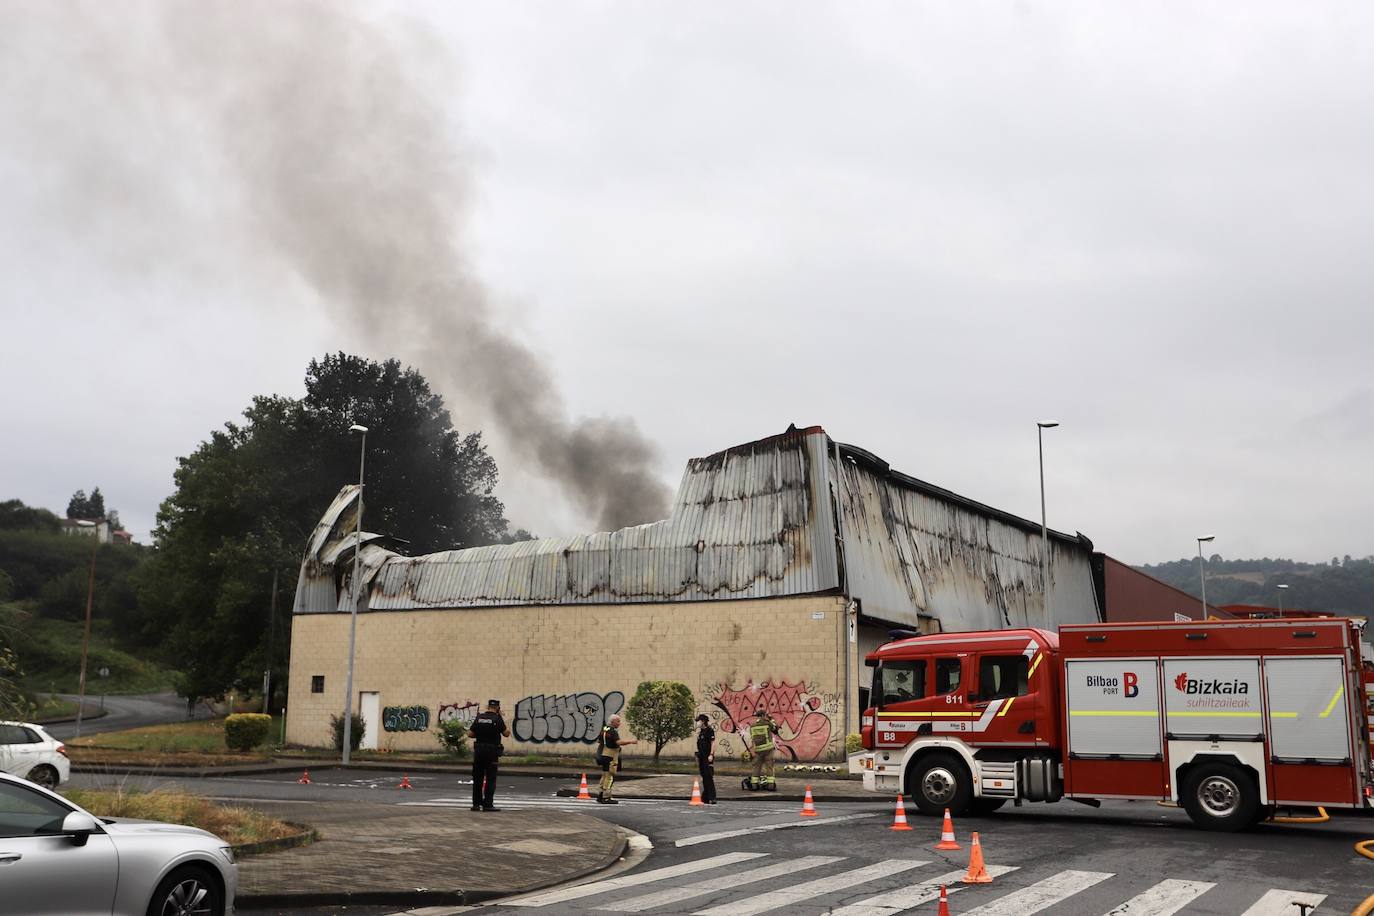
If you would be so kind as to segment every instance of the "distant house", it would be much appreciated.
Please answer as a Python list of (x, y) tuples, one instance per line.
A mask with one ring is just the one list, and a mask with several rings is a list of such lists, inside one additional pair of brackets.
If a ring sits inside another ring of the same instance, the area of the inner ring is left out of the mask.
[(132, 545), (133, 541), (132, 533), (124, 529), (120, 528), (113, 531), (112, 535), (114, 543), (126, 546)]
[(78, 535), (96, 538), (100, 544), (108, 544), (113, 542), (115, 534), (108, 519), (74, 519), (68, 518), (61, 521), (63, 534)]

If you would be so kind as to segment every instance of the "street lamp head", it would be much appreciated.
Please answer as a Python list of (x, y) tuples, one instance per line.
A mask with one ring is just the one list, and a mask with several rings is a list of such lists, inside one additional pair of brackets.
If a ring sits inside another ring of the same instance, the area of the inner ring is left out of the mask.
[(1290, 586), (1287, 584), (1278, 584), (1276, 587), (1279, 589), (1288, 589)]
[(350, 432), (366, 434), (369, 431), (367, 427), (357, 424), (353, 424), (349, 430)]
[(1206, 536), (1204, 537), (1198, 537), (1197, 540), (1200, 543), (1211, 542), (1215, 540), (1215, 536)]
[(1058, 422), (1037, 422), (1037, 426), (1043, 429), (1054, 428), (1060, 425)]

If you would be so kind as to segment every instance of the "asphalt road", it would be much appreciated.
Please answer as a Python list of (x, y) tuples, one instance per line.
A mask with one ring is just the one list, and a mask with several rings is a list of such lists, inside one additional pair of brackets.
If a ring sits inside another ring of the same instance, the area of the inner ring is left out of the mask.
[[(186, 720), (186, 702), (173, 692), (159, 694), (137, 695), (106, 695), (105, 702), (106, 715), (98, 718), (83, 719), (81, 731), (82, 737), (100, 733)], [(76, 736), (76, 722), (67, 722), (43, 727), (55, 738), (65, 741)], [(99, 693), (86, 695), (87, 709), (99, 704)], [(76, 695), (62, 695), (64, 699), (76, 700)]]
[[(536, 906), (493, 905), (480, 908), (491, 913), (613, 911), (744, 916), (756, 912), (816, 915), (869, 901), (845, 916), (885, 916), (909, 910), (934, 914), (934, 901), (913, 904), (925, 882), (961, 876), (968, 864), (970, 831), (978, 830), (986, 861), (995, 874), (992, 884), (960, 888), (950, 899), (953, 913), (983, 916), (1022, 916), (1029, 913), (1215, 916), (1302, 916), (1297, 902), (1318, 902), (1314, 914), (1346, 914), (1374, 890), (1374, 863), (1354, 854), (1353, 842), (1374, 835), (1374, 818), (1337, 818), (1322, 826), (1267, 825), (1243, 834), (1209, 834), (1193, 828), (1179, 811), (1147, 803), (1107, 802), (1100, 811), (1070, 803), (1009, 808), (989, 817), (960, 819), (955, 825), (961, 851), (933, 851), (939, 822), (910, 814), (913, 832), (893, 832), (891, 801), (825, 803), (816, 819), (801, 819), (794, 801), (754, 799), (695, 809), (680, 801), (626, 800), (615, 808), (553, 796), (568, 780), (514, 775), (500, 779), (497, 806), (571, 808), (619, 823), (648, 837), (654, 847), (645, 860), (617, 877), (622, 886), (593, 885)], [(147, 787), (174, 783), (217, 798), (295, 800), (305, 804), (363, 799), (424, 807), (467, 807), (471, 784), (454, 775), (412, 775), (413, 791), (398, 790), (396, 773), (337, 769), (312, 773), (313, 786), (298, 786), (295, 774), (185, 781), (159, 777), (125, 777)], [(244, 915), (333, 913), (372, 916), (396, 912), (388, 907), (337, 907), (313, 910), (242, 910)], [(78, 783), (95, 784), (112, 778), (79, 774)], [(875, 900), (892, 892), (905, 892), (908, 900)], [(436, 908), (425, 916), (459, 910)]]

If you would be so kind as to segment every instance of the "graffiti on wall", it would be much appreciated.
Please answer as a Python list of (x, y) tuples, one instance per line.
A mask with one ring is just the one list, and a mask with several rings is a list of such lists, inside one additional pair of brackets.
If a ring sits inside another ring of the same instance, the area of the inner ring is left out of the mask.
[(456, 722), (464, 726), (470, 726), (475, 719), (480, 710), (477, 700), (467, 699), (461, 703), (457, 702), (439, 705), (437, 720), (441, 725), (451, 721)]
[(606, 721), (624, 707), (624, 695), (618, 690), (603, 695), (594, 692), (560, 695), (535, 695), (526, 697), (517, 703), (512, 728), (514, 737), (519, 741), (532, 743), (563, 742), (594, 743)]
[(833, 723), (839, 719), (839, 695), (822, 693), (804, 681), (793, 683), (784, 679), (774, 682), (769, 678), (756, 685), (751, 678), (743, 687), (735, 688), (724, 682), (708, 685), (703, 692), (708, 700), (724, 716), (716, 727), (723, 734), (745, 735), (758, 709), (763, 708), (780, 725), (780, 734), (777, 742), (781, 759), (790, 761), (815, 760), (823, 754), (831, 742), (840, 738)]
[(388, 732), (405, 731), (428, 731), (430, 717), (428, 708), (423, 706), (408, 706), (406, 707), (385, 707), (382, 711), (382, 721), (383, 729)]

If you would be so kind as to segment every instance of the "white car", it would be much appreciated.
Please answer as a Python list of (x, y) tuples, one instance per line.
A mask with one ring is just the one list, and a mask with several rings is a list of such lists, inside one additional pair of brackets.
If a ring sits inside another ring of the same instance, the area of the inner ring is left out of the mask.
[(0, 771), (27, 779), (45, 788), (54, 789), (70, 780), (70, 766), (64, 744), (51, 737), (42, 727), (28, 723), (0, 721)]
[(232, 851), (222, 839), (197, 828), (154, 822), (119, 819), (100, 819), (57, 794), (22, 779), (0, 773), (0, 914), (35, 916), (232, 916), (238, 875)]

